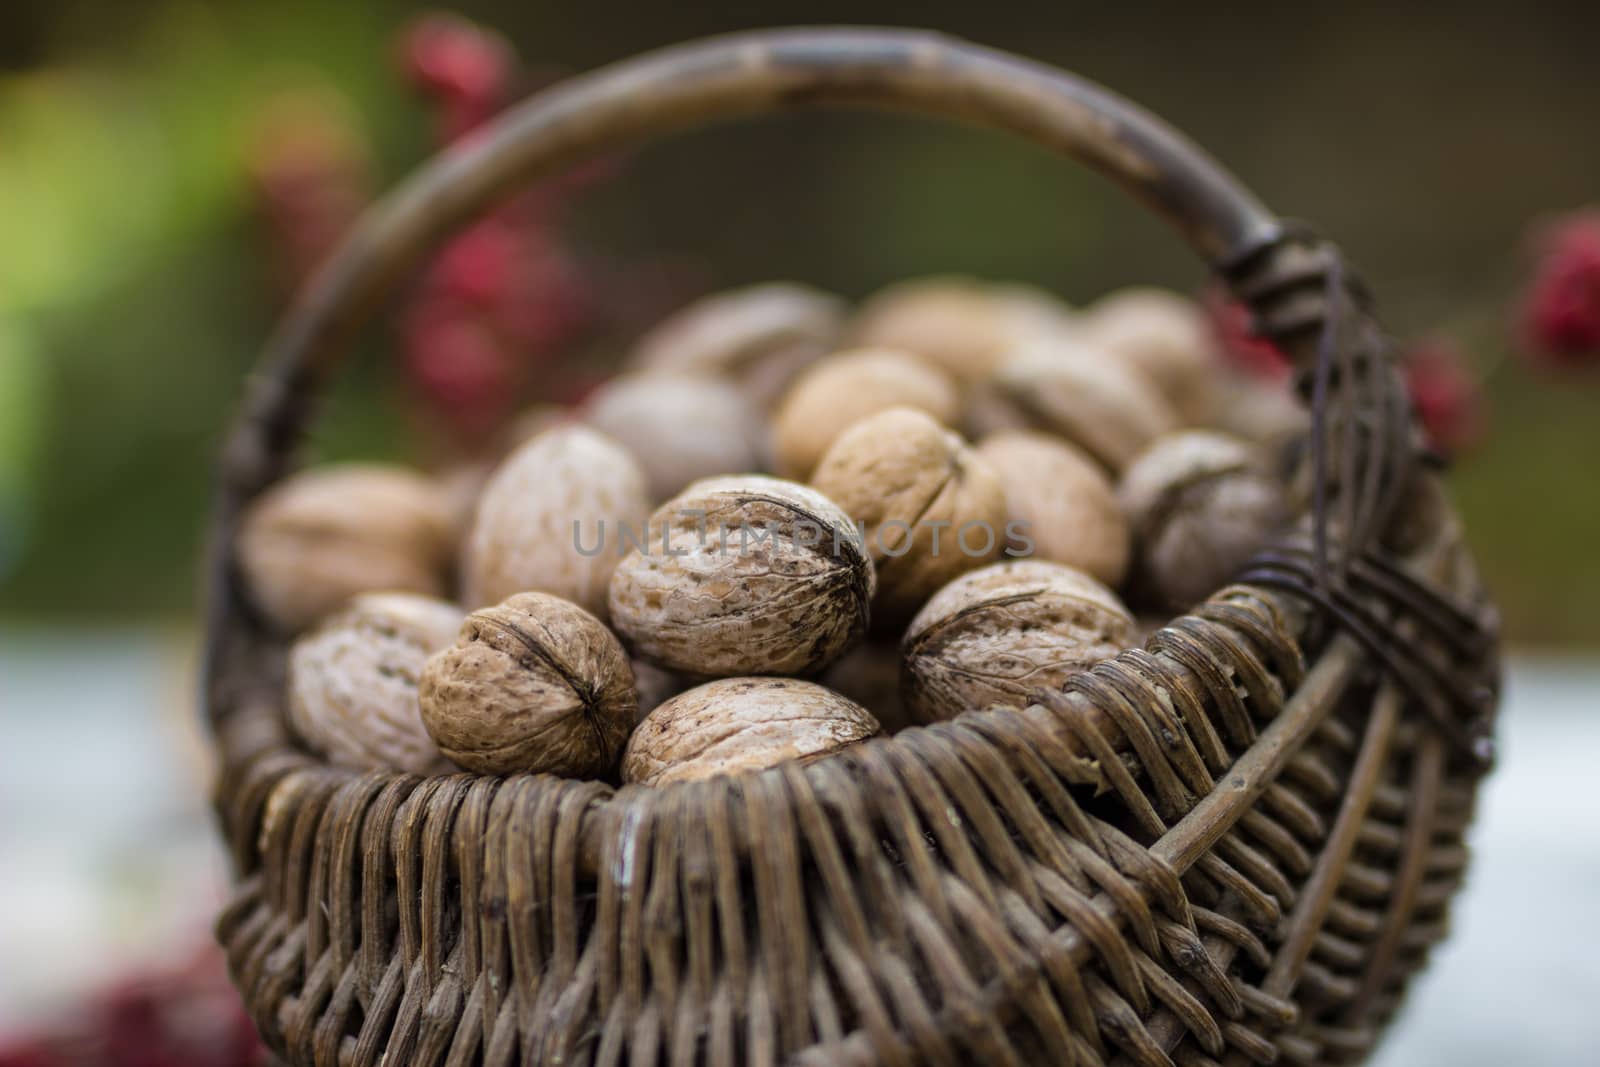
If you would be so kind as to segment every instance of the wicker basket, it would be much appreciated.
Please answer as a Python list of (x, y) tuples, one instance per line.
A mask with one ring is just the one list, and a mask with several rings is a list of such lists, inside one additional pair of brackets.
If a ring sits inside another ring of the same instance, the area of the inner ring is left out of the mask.
[[(218, 804), (240, 883), (218, 927), (235, 978), (269, 1046), (296, 1064), (568, 1063), (1069, 1064), (1347, 1063), (1363, 1059), (1437, 939), (1467, 858), (1462, 839), (1486, 763), (1498, 685), (1496, 626), (1418, 439), (1389, 346), (1333, 246), (1270, 215), (1213, 161), (1159, 121), (1102, 89), (1047, 67), (925, 33), (802, 29), (731, 36), (664, 50), (557, 86), (512, 110), (470, 148), (433, 162), (366, 219), (277, 332), (225, 454), (217, 509), (206, 696), (223, 764)], [(250, 608), (230, 552), (242, 506), (285, 471), (325, 374), (375, 305), (445, 234), (518, 185), (593, 154), (712, 120), (774, 110), (842, 105), (911, 110), (1009, 130), (1091, 164), (1170, 220), (1292, 358), (1314, 418), (1299, 466), (1310, 504), (1298, 529), (1197, 610), (1022, 712), (986, 712), (859, 745), (818, 763), (657, 790), (560, 779), (358, 774), (321, 763), (293, 744), (281, 715), (283, 643)]]

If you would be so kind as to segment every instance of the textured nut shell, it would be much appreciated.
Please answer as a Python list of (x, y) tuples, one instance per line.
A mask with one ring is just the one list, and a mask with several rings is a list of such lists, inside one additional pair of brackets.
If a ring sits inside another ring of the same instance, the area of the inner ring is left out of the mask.
[(788, 678), (728, 678), (701, 685), (669, 700), (645, 718), (631, 738), (622, 761), (623, 782), (654, 786), (756, 772), (791, 760), (810, 761), (877, 734), (880, 724), (866, 709), (819, 685)]
[(542, 591), (561, 596), (602, 617), (605, 611), (607, 583), (620, 555), (615, 549), (621, 526), (638, 532), (651, 509), (644, 474), (632, 456), (613, 440), (585, 426), (569, 425), (548, 431), (522, 445), (499, 467), (484, 490), (465, 549), (463, 565), (464, 597), (470, 606), (496, 603), (520, 591)]
[(387, 590), (442, 595), (455, 540), (450, 498), (436, 482), (403, 468), (361, 464), (340, 464), (298, 472), (262, 495), (245, 514), (239, 536), (238, 560), (257, 605), (276, 623), (289, 630), (302, 629), (338, 608), (358, 593)]
[(363, 770), (385, 768), (424, 774), (450, 770), (422, 723), (418, 692), (419, 679), (430, 656), (451, 643), (462, 622), (462, 612), (453, 604), (420, 595), (394, 593), (357, 596), (346, 608), (294, 643), (288, 659), (289, 724), (308, 747), (336, 764)]
[[(1008, 523), (1019, 523), (1021, 536), (1012, 539), (1009, 547), (1013, 553), (1058, 562), (1080, 569), (1109, 586), (1119, 585), (1126, 573), (1130, 554), (1130, 532), (1113, 487), (1101, 468), (1088, 456), (1062, 440), (1043, 433), (1009, 431), (988, 437), (977, 446), (977, 454), (996, 472), (1005, 493)], [(1024, 551), (1031, 540), (1032, 553)]]
[(1111, 353), (1073, 341), (1060, 340), (1027, 346), (1007, 361), (999, 372), (998, 384), (1038, 427), (1054, 432), (1086, 450), (1111, 471), (1121, 471), (1148, 443), (1179, 426), (1179, 417), (1159, 390), (1141, 373)]
[(760, 409), (736, 387), (720, 379), (671, 374), (624, 376), (601, 387), (586, 405), (585, 421), (623, 445), (644, 469), (652, 502), (665, 500), (696, 480), (720, 474), (758, 472), (764, 467), (766, 428)]
[(862, 346), (895, 349), (917, 354), (963, 383), (988, 379), (1012, 349), (1033, 338), (1064, 327), (1068, 320), (1067, 310), (1041, 291), (1021, 287), (992, 286), (964, 277), (935, 277), (906, 281), (888, 287), (867, 300), (851, 327), (852, 343)]
[(959, 413), (959, 397), (949, 377), (911, 355), (887, 349), (858, 349), (836, 354), (806, 370), (782, 397), (773, 416), (773, 445), (777, 470), (786, 477), (807, 478), (838, 435), (861, 418), (892, 407), (905, 406), (924, 411), (943, 424), (953, 424)]
[(1243, 441), (1217, 431), (1195, 430), (1175, 433), (1162, 437), (1139, 455), (1124, 473), (1117, 487), (1119, 504), (1136, 529), (1144, 525), (1158, 508), (1164, 506), (1170, 494), (1196, 482), (1221, 474), (1254, 468), (1257, 464), (1256, 451)]
[(989, 706), (1024, 707), (1040, 692), (1059, 689), (1066, 679), (1131, 645), (1135, 631), (1133, 619), (1111, 591), (1080, 571), (1055, 563), (1027, 560), (998, 563), (961, 577), (934, 596), (913, 621), (904, 640), (902, 693), (908, 711), (916, 720), (930, 723)]
[(1192, 300), (1167, 290), (1140, 287), (1124, 289), (1108, 294), (1086, 309), (1079, 325), (1082, 339), (1122, 356), (1154, 383), (1188, 426), (1204, 424), (1214, 417), (1219, 400), (1222, 367), (1217, 355), (1215, 336), (1203, 310)]
[(630, 550), (613, 575), (610, 593), (611, 618), (635, 654), (669, 669), (706, 677), (754, 674), (804, 674), (820, 670), (865, 631), (875, 580), (872, 565), (858, 541), (858, 531), (837, 505), (811, 488), (768, 476), (741, 476), (703, 480), (662, 506), (650, 520), (648, 545)]
[(865, 541), (878, 578), (872, 616), (876, 624), (902, 624), (938, 589), (957, 576), (997, 559), (1004, 549), (1006, 508), (1004, 491), (995, 473), (962, 439), (924, 413), (910, 408), (892, 408), (856, 422), (836, 440), (818, 465), (811, 483), (865, 528)]
[(1191, 431), (1162, 438), (1128, 468), (1118, 493), (1135, 535), (1140, 590), (1156, 604), (1175, 610), (1188, 608), (1225, 584), (1288, 516), (1284, 486), (1261, 470), (1253, 448), (1236, 439), (1209, 431)]
[(772, 282), (726, 291), (693, 302), (667, 318), (640, 339), (627, 363), (629, 370), (725, 376), (739, 384), (753, 402), (762, 406), (771, 402), (803, 367), (830, 351), (838, 341), (846, 311), (845, 302), (837, 296), (796, 283)]
[(420, 686), (423, 723), (443, 753), (466, 769), (485, 774), (539, 772), (574, 777), (598, 777), (612, 769), (637, 718), (637, 698), (628, 658), (618, 640), (597, 618), (566, 600), (544, 593), (521, 593), (495, 606), (474, 611), (462, 625), (455, 645), (429, 659)]

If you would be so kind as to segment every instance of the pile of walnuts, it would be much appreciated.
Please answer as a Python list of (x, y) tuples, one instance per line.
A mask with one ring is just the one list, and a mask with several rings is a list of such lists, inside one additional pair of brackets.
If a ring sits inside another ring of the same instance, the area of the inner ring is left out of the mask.
[(1023, 708), (1080, 671), (1140, 641), (1144, 615), (1183, 610), (1221, 586), (1290, 512), (1269, 460), (1301, 424), (1288, 394), (1227, 377), (1203, 312), (1186, 298), (1154, 290), (1124, 290), (1078, 311), (1037, 290), (945, 277), (898, 284), (851, 311), (840, 299), (794, 284), (771, 284), (718, 294), (683, 309), (641, 339), (622, 373), (575, 412), (535, 412), (493, 471), (434, 477), (383, 465), (338, 465), (306, 470), (265, 493), (246, 515), (238, 563), (262, 617), (296, 637), (289, 658), (286, 719), (305, 747), (340, 765), (421, 773), (547, 773), (657, 786), (817, 758), (882, 732), (989, 708)]

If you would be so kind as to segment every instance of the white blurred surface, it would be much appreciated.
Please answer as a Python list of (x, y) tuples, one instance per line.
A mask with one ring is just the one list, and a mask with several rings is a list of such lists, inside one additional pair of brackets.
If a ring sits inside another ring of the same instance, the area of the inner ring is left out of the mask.
[[(208, 925), (225, 871), (204, 800), (206, 775), (193, 712), (193, 658), (188, 635), (154, 631), (0, 631), (0, 1032), (124, 967), (191, 944)], [(1518, 658), (1513, 661), (1501, 729), (1502, 758), (1482, 800), (1468, 885), (1455, 906), (1455, 936), (1439, 952), (1376, 1061), (1382, 1067), (1581, 1067), (1600, 1063), (1600, 913), (1600, 699), (1599, 657), (1591, 661)]]

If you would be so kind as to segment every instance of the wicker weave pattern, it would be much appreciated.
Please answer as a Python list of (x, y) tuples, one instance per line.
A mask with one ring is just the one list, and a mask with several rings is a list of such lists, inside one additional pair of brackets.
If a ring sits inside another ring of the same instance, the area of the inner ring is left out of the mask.
[[(1377, 539), (1419, 486), (1413, 432), (1386, 343), (1332, 245), (1278, 224), (1209, 160), (1140, 111), (1070, 77), (923, 34), (810, 32), (739, 37), (662, 53), (529, 103), (467, 155), (436, 164), (365, 225), (281, 330), (224, 461), (207, 697), (223, 760), (218, 806), (242, 881), (218, 928), (235, 976), (268, 1043), (293, 1062), (327, 1064), (1078, 1064), (1345, 1063), (1364, 1057), (1435, 940), (1459, 877), (1496, 683), (1494, 621), (1448, 515), (1426, 525), (1411, 559), (1383, 556)], [(1296, 360), (1317, 424), (1305, 456), (1315, 503), (1302, 528), (1199, 609), (1022, 712), (984, 712), (867, 743), (813, 764), (659, 790), (556, 779), (358, 775), (317, 762), (291, 741), (281, 709), (283, 643), (252, 615), (228, 551), (240, 507), (284, 470), (320, 379), (363, 309), (437, 237), (496, 192), (571, 155), (705, 116), (840, 99), (911, 106), (1005, 125), (1089, 160), (1159, 207), (1220, 270)]]

